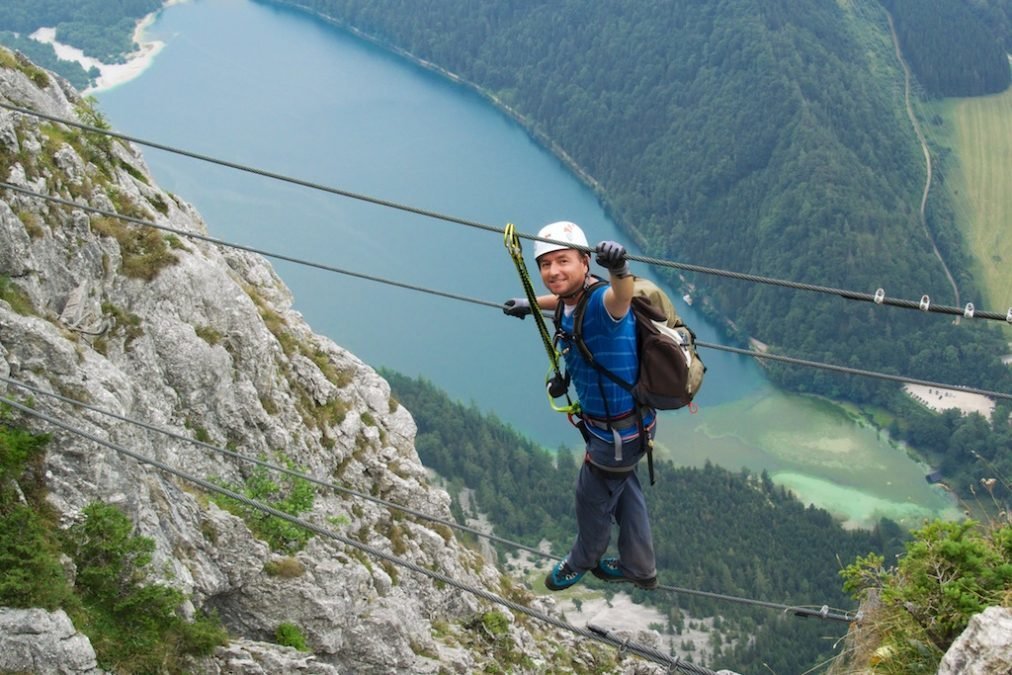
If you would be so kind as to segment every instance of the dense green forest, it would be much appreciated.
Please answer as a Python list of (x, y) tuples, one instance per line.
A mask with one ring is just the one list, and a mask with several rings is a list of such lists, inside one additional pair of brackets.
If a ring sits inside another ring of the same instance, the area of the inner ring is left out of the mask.
[[(846, 531), (824, 511), (803, 505), (763, 474), (735, 473), (710, 465), (700, 469), (678, 468), (667, 462), (657, 462), (658, 483), (646, 490), (662, 584), (729, 594), (781, 603), (853, 608), (855, 603), (842, 592), (841, 568), (871, 550), (891, 560), (902, 550), (903, 533), (897, 525), (885, 520), (873, 531)], [(497, 535), (535, 547), (543, 538), (552, 542), (552, 553), (564, 556), (574, 536), (573, 493), (579, 458), (561, 450), (555, 456), (537, 446), (494, 417), (453, 401), (429, 382), (385, 371), (396, 399), (411, 411), (418, 427), (416, 447), (423, 463), (448, 481), (458, 515), (461, 511), (456, 498), (462, 486), (475, 487), (478, 504), (494, 525)], [(635, 590), (635, 601), (653, 604), (669, 617), (669, 631), (678, 632), (686, 613), (694, 617), (721, 615), (721, 627), (712, 638), (713, 645), (720, 645), (712, 664), (746, 673), (769, 673), (760, 664), (767, 664), (775, 673), (800, 673), (834, 653), (826, 636), (841, 637), (846, 626), (692, 596)]]
[[(1006, 51), (1006, 35), (997, 31), (1008, 30), (1007, 15), (1006, 21), (995, 26), (985, 22), (987, 18), (1007, 12), (1010, 6), (1006, 3), (1005, 10), (987, 13), (962, 0), (941, 0), (927, 4), (919, 0), (884, 0), (893, 17), (895, 26), (907, 62), (928, 95), (939, 97), (984, 95), (1003, 91), (1009, 86), (1010, 76), (1009, 60)], [(995, 9), (1000, 10), (1001, 3), (996, 3)]]
[[(112, 3), (105, 0), (4, 0), (0, 5), (0, 44), (21, 51), (36, 63), (65, 77), (79, 88), (84, 88), (94, 80), (95, 74), (90, 72), (84, 87), (79, 83), (82, 70), (78, 64), (57, 60), (51, 48), (42, 49), (26, 44), (28, 35), (43, 27), (56, 28), (56, 41), (81, 49), (86, 55), (105, 63), (122, 63), (126, 54), (138, 49), (132, 38), (138, 20), (162, 6), (162, 0), (118, 0)], [(14, 33), (25, 40), (19, 40), (3, 33)]]
[[(601, 3), (582, 0), (524, 2), (451, 0), (302, 0), (298, 3), (456, 73), (520, 113), (534, 136), (555, 140), (599, 185), (601, 200), (618, 223), (639, 236), (649, 255), (700, 265), (870, 293), (881, 287), (889, 297), (917, 300), (927, 294), (933, 304), (955, 304), (954, 294), (922, 225), (918, 209), (926, 173), (923, 158), (902, 103), (901, 76), (883, 5), (870, 0), (836, 4), (809, 0)], [(954, 322), (948, 317), (702, 274), (685, 274), (716, 319), (724, 316), (730, 337), (756, 337), (781, 354), (934, 381), (1012, 392), (1012, 373), (999, 359), (1010, 350), (998, 326), (983, 320)], [(895, 423), (903, 434), (911, 425), (905, 398), (895, 383), (788, 366), (769, 369), (775, 381), (793, 390), (883, 406), (902, 417)], [(958, 282), (961, 300), (984, 308), (943, 190), (934, 189), (928, 205), (927, 226)], [(969, 41), (976, 35), (971, 25), (953, 25), (951, 34)], [(959, 41), (957, 48), (970, 55), (979, 48)], [(977, 14), (953, 14), (975, 24)], [(540, 223), (528, 223), (520, 229), (534, 232)]]
[(966, 0), (967, 4), (979, 19), (997, 36), (1004, 46), (1006, 52), (1012, 55), (1012, 0)]
[(90, 86), (99, 75), (97, 68), (86, 71), (80, 64), (76, 62), (59, 59), (52, 45), (40, 42), (9, 31), (0, 31), (0, 44), (20, 52), (37, 65), (60, 75), (69, 81), (76, 89), (83, 90)]

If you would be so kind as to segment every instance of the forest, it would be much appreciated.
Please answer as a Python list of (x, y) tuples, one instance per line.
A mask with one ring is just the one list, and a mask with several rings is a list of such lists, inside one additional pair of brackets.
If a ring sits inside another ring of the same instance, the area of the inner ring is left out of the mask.
[[(928, 96), (938, 97), (986, 95), (1003, 91), (1009, 86), (1009, 63), (1006, 51), (1012, 36), (1009, 32), (1008, 16), (998, 11), (988, 10), (986, 2), (979, 6), (961, 1), (926, 4), (915, 0), (887, 0), (885, 4), (893, 16), (895, 25), (906, 59)], [(951, 26), (959, 26), (961, 30), (953, 31)]]
[[(926, 294), (933, 305), (983, 305), (967, 253), (943, 190), (932, 189), (923, 226), (918, 209), (926, 175), (923, 155), (902, 103), (902, 71), (890, 37), (886, 9), (877, 2), (759, 1), (595, 3), (584, 0), (515, 3), (456, 0), (304, 0), (298, 3), (453, 72), (521, 115), (533, 136), (554, 141), (597, 183), (599, 196), (610, 215), (655, 257), (709, 267), (867, 293), (882, 288), (888, 297), (916, 301)], [(779, 354), (931, 381), (1012, 393), (1012, 371), (1000, 361), (1010, 348), (998, 323), (895, 308), (688, 271), (683, 279), (669, 274), (671, 284), (693, 283), (703, 306), (742, 346), (755, 337)], [(898, 434), (908, 434), (913, 425), (906, 398), (895, 383), (786, 366), (770, 368), (770, 376), (783, 387), (890, 410)], [(1007, 4), (976, 2), (974, 12), (951, 10), (946, 42), (953, 63), (990, 51), (995, 38), (981, 46), (981, 17), (990, 12), (1007, 17)], [(933, 249), (932, 239), (955, 277), (959, 302)], [(980, 477), (981, 466), (973, 463), (969, 478)]]
[[(900, 552), (906, 535), (897, 524), (884, 520), (873, 530), (846, 531), (825, 511), (804, 505), (764, 474), (736, 473), (710, 465), (695, 470), (658, 461), (656, 486), (645, 486), (661, 584), (781, 603), (855, 609), (855, 602), (844, 594), (840, 569), (872, 551), (891, 561)], [(448, 482), (457, 519), (464, 519), (457, 496), (464, 485), (475, 489), (479, 506), (492, 522), (498, 536), (532, 546), (547, 538), (555, 555), (565, 555), (575, 531), (572, 502), (579, 457), (562, 450), (550, 454), (493, 416), (453, 401), (428, 381), (384, 370), (395, 398), (412, 412), (418, 428), (415, 446), (423, 463)], [(776, 673), (800, 673), (832, 655), (832, 640), (846, 633), (846, 624), (827, 622), (688, 595), (635, 590), (634, 601), (652, 604), (669, 617), (666, 629), (679, 635), (687, 617), (721, 616), (720, 629), (712, 632), (713, 664), (743, 672), (762, 672), (764, 662)]]
[(77, 90), (83, 90), (89, 87), (99, 75), (97, 69), (85, 70), (80, 64), (76, 62), (59, 59), (52, 45), (40, 42), (16, 33), (8, 31), (0, 31), (0, 44), (10, 49), (19, 51), (35, 64), (46, 69), (57, 73), (69, 81)]
[[(56, 28), (56, 41), (80, 48), (86, 55), (107, 64), (125, 62), (125, 55), (137, 49), (132, 37), (138, 20), (163, 6), (162, 0), (118, 0), (114, 3), (103, 0), (4, 0), (0, 5), (0, 44), (19, 50), (39, 65), (51, 69), (71, 81), (75, 87), (84, 88), (79, 84), (82, 70), (78, 64), (57, 59), (51, 47), (42, 45), (38, 47), (27, 44), (27, 37), (41, 27)], [(95, 73), (86, 73), (89, 85), (94, 79)]]

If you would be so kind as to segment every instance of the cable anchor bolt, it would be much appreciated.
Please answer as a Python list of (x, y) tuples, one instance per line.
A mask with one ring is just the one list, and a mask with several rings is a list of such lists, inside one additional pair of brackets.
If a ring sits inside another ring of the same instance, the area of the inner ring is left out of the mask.
[(921, 297), (919, 308), (924, 311), (929, 311), (930, 305), (930, 297), (926, 294)]
[(878, 288), (874, 295), (874, 302), (881, 305), (884, 300), (885, 296), (885, 292), (883, 288)]
[(963, 315), (966, 318), (973, 318), (975, 310), (974, 304), (972, 302), (968, 302), (965, 307)]
[(1012, 307), (1010, 307), (1007, 314), (1006, 319), (1006, 321), (1010, 324), (1012, 324)]

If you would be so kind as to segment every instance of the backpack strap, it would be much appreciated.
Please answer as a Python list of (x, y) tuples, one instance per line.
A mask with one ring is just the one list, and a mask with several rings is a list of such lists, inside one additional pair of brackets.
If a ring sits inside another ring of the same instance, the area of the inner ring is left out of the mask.
[(574, 325), (573, 334), (567, 334), (562, 329), (562, 320), (564, 309), (564, 303), (560, 301), (556, 306), (554, 316), (554, 322), (557, 336), (562, 335), (572, 339), (576, 344), (580, 352), (589, 363), (594, 364), (595, 362), (592, 354), (587, 347), (582, 337), (582, 323), (589, 300), (594, 291), (603, 286), (608, 286), (609, 282), (595, 276), (591, 275), (594, 282), (585, 286), (583, 294), (578, 301), (574, 313)]

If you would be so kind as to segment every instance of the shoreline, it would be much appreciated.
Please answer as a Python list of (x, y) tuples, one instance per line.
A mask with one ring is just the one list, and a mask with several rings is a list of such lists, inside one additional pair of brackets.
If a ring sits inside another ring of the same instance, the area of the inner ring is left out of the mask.
[(144, 32), (156, 21), (158, 14), (165, 8), (188, 0), (166, 0), (160, 8), (139, 20), (132, 35), (132, 40), (140, 47), (135, 51), (125, 56), (125, 63), (107, 64), (86, 55), (79, 48), (55, 41), (55, 28), (41, 27), (27, 37), (51, 45), (60, 60), (78, 62), (87, 72), (94, 68), (100, 72), (95, 84), (80, 92), (84, 96), (111, 89), (135, 79), (151, 66), (155, 58), (166, 45), (162, 40), (144, 40)]

